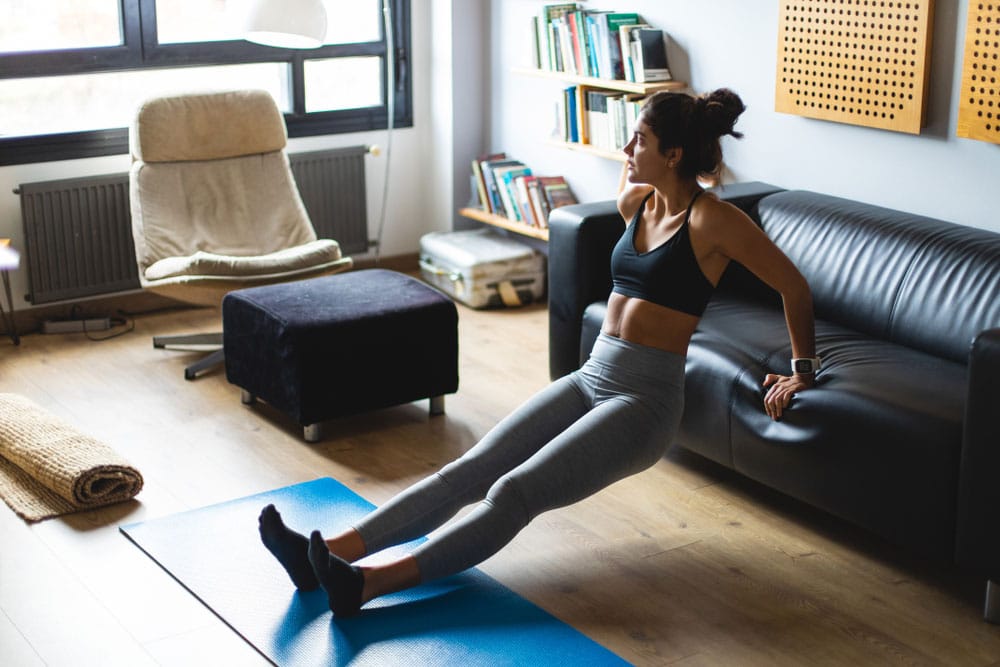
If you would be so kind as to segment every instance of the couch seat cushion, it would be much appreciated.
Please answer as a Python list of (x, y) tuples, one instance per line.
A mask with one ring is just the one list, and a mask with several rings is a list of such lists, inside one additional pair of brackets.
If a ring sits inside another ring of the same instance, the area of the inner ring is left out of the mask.
[(817, 321), (817, 350), (824, 360), (817, 387), (796, 397), (781, 421), (775, 423), (764, 414), (762, 380), (767, 373), (788, 374), (791, 351), (782, 310), (770, 306), (718, 295), (709, 306), (689, 349), (685, 415), (679, 436), (680, 443), (772, 487), (887, 536), (943, 556), (953, 542), (956, 491), (967, 377), (966, 366), (862, 334), (821, 320)]

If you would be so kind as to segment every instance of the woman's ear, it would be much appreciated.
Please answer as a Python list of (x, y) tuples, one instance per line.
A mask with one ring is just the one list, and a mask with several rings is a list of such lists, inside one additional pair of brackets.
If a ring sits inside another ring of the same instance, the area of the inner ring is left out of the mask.
[(676, 168), (683, 156), (683, 149), (680, 147), (672, 147), (667, 150), (664, 155), (667, 166), (672, 169)]

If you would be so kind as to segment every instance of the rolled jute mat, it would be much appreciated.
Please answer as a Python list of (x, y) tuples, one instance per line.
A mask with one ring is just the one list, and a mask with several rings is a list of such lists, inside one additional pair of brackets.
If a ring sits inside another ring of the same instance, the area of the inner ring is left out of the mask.
[(75, 428), (27, 398), (16, 394), (0, 393), (0, 497), (24, 520), (31, 522), (129, 500), (142, 490), (143, 479), (140, 473), (107, 445)]

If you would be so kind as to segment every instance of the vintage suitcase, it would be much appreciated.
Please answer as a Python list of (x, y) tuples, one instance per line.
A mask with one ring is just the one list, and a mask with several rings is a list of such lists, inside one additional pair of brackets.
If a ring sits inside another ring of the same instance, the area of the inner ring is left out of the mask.
[(450, 232), (435, 232), (424, 235), (420, 242), (420, 260), (421, 272), (425, 280), (463, 303), (473, 308), (506, 307), (520, 306), (542, 298), (545, 292), (546, 282), (545, 255), (521, 242), (501, 235), (487, 228), (485, 229)]

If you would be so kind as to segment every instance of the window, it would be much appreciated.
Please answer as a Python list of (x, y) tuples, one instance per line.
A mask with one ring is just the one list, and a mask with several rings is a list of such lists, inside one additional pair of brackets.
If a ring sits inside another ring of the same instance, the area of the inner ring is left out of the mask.
[[(284, 113), (291, 137), (386, 128), (388, 74), (382, 0), (325, 0), (329, 18), (326, 44), (316, 49), (296, 50), (269, 47), (245, 42), (235, 34), (234, 0), (4, 0), (6, 17), (0, 28), (0, 165), (124, 153), (128, 151), (127, 128), (138, 102), (150, 96), (178, 91), (250, 87), (268, 90)], [(412, 106), (408, 65), (410, 0), (390, 0), (393, 21), (390, 63), (394, 81), (394, 126), (412, 126)]]

